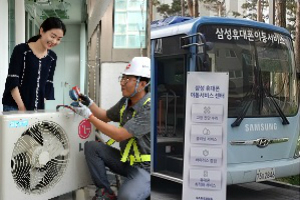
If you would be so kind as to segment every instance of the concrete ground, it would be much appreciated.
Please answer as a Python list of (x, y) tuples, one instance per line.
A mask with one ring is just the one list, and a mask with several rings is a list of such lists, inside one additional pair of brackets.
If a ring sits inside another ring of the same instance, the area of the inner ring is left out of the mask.
[[(276, 182), (262, 182), (258, 183), (254, 182), (252, 183), (248, 183), (232, 185), (227, 186), (227, 200), (265, 200), (300, 200), (300, 187), (283, 184)], [(180, 184), (152, 177), (151, 182), (151, 200), (181, 200), (182, 190), (182, 185)], [(51, 200), (91, 200), (94, 194), (96, 188), (94, 185), (90, 185), (85, 188), (85, 192), (77, 192), (77, 199), (74, 193), (69, 193)], [(116, 191), (116, 188), (113, 189)]]
[[(50, 200), (91, 200), (95, 193), (96, 187), (95, 185), (88, 185), (88, 186), (81, 190), (79, 190), (75, 192), (68, 193), (59, 197), (57, 197)], [(116, 185), (116, 180), (114, 175), (110, 173), (108, 175), (109, 181), (113, 184), (112, 189), (117, 195), (117, 189), (115, 185)]]
[[(226, 200), (300, 200), (300, 186), (294, 186), (277, 182), (268, 181), (266, 182), (262, 182), (256, 183), (256, 182), (240, 184), (231, 185), (227, 186), (227, 195)], [(156, 178), (152, 178), (151, 181), (152, 185), (151, 200), (181, 200), (182, 190), (182, 185), (180, 184)]]

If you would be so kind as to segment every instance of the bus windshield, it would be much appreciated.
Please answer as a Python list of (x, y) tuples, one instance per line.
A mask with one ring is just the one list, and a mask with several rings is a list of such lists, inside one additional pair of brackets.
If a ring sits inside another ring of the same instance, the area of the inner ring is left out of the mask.
[(207, 42), (213, 43), (213, 48), (207, 51), (210, 61), (211, 71), (218, 72), (229, 72), (229, 94), (228, 117), (238, 117), (240, 112), (245, 109), (245, 104), (249, 105), (246, 110), (245, 117), (270, 117), (279, 115), (273, 101), (275, 101), (285, 116), (291, 116), (296, 115), (298, 108), (298, 101), (296, 87), (296, 81), (295, 64), (292, 43), (289, 37), (279, 33), (270, 30), (250, 28), (248, 27), (215, 25), (201, 25), (198, 30), (205, 36)]

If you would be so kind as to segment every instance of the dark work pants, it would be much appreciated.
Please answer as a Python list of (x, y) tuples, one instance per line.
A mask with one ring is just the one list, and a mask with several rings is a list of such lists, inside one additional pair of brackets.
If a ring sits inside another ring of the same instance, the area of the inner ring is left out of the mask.
[(150, 196), (150, 173), (143, 169), (138, 167), (132, 166), (127, 162), (125, 163), (121, 162), (121, 155), (119, 150), (105, 144), (101, 142), (92, 141), (86, 143), (84, 149), (86, 159), (89, 169), (90, 173), (95, 185), (99, 188), (105, 188), (107, 192), (112, 192), (107, 176), (106, 171), (106, 166), (113, 172), (120, 175), (125, 177), (126, 179), (120, 188), (118, 192), (118, 200), (143, 200)]

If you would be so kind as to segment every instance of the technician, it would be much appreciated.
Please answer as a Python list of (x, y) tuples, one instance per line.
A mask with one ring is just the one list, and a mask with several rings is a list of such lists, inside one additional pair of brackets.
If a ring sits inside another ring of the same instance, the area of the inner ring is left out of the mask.
[[(98, 130), (111, 138), (106, 144), (100, 142), (94, 141), (86, 143), (84, 149), (87, 164), (94, 183), (97, 187), (96, 193), (93, 200), (102, 199), (117, 199), (111, 188), (107, 177), (106, 166), (113, 172), (125, 177), (125, 180), (118, 192), (118, 199), (121, 200), (140, 200), (145, 199), (149, 196), (151, 191), (150, 186), (150, 92), (147, 90), (150, 83), (150, 59), (146, 57), (134, 57), (126, 67), (119, 80), (123, 97), (114, 106), (107, 110), (98, 107), (90, 98), (85, 95), (80, 95), (81, 102), (79, 107), (74, 107), (76, 113), (88, 119)], [(120, 142), (120, 150), (109, 146), (115, 141)], [(119, 127), (106, 123), (111, 121), (119, 122)]]

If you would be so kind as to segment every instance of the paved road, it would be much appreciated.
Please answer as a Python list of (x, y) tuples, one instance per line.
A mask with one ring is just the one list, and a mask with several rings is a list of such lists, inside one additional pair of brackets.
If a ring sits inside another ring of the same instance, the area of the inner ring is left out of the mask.
[[(243, 184), (231, 185), (227, 187), (227, 196), (226, 200), (300, 200), (300, 188), (292, 188), (285, 185), (280, 185), (276, 184), (272, 185), (264, 183), (247, 183)], [(181, 195), (182, 189), (181, 184), (160, 180), (162, 179), (153, 178), (152, 183), (152, 187), (151, 200), (181, 200)]]
[[(227, 196), (226, 200), (300, 200), (300, 187), (292, 187), (275, 183), (271, 183), (247, 183), (243, 184), (231, 185), (227, 187)], [(174, 182), (167, 181), (153, 177), (152, 182), (152, 186), (151, 200), (181, 200), (182, 185)], [(78, 200), (89, 200), (93, 197), (95, 186), (88, 186), (86, 190), (86, 199), (83, 198)], [(52, 200), (75, 200), (75, 196), (70, 193), (54, 199)]]

